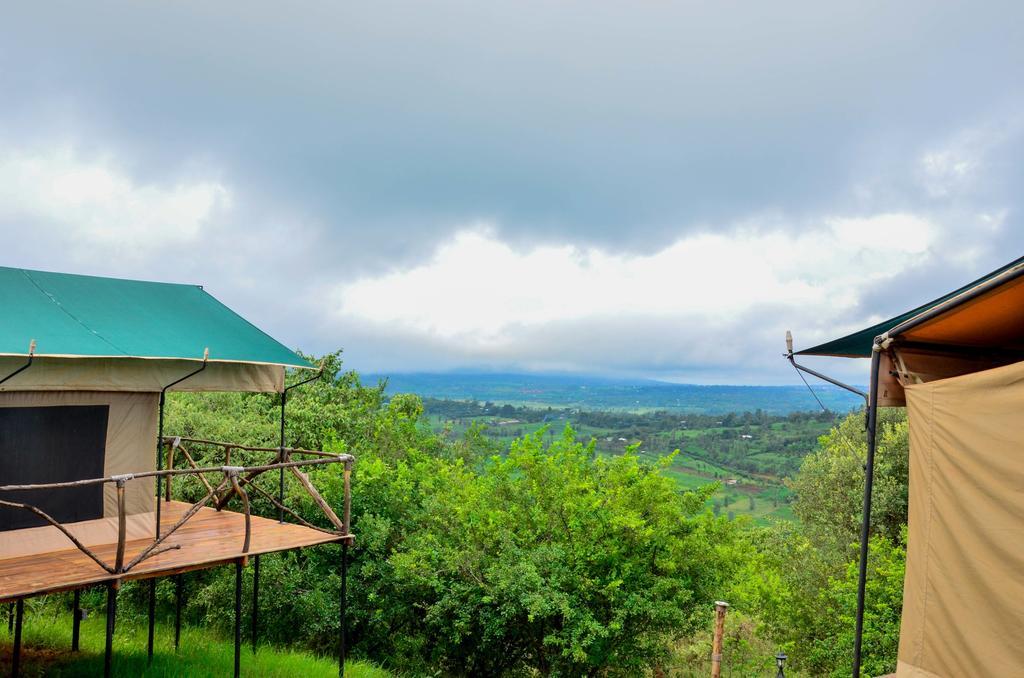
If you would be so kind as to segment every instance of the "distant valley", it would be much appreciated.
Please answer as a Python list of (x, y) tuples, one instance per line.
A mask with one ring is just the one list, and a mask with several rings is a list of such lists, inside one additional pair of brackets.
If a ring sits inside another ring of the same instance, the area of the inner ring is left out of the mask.
[[(515, 374), (456, 373), (401, 373), (389, 375), (373, 374), (364, 375), (365, 384), (386, 378), (388, 393), (414, 393), (426, 398), (487, 402), (525, 406), (639, 412), (663, 410), (689, 414), (720, 414), (761, 411), (773, 415), (785, 415), (795, 412), (821, 410), (818, 404), (805, 385), (773, 386), (699, 385), (639, 380), (633, 381), (588, 377)], [(813, 384), (814, 393), (824, 406), (835, 412), (847, 412), (862, 405), (862, 399), (839, 388), (826, 384)]]

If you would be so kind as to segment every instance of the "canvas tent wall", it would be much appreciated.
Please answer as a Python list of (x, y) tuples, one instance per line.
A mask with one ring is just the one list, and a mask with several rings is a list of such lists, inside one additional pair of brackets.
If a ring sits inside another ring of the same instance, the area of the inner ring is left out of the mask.
[[(192, 373), (172, 390), (282, 392), (287, 368), (312, 369), (310, 364), (210, 296), (201, 287), (39, 272), (0, 267), (0, 462), (0, 485), (45, 483), (143, 472), (155, 469), (160, 390)], [(32, 502), (55, 517), (87, 545), (116, 541), (116, 491), (112, 483), (90, 489), (33, 491)], [(0, 507), (0, 558), (67, 547), (66, 537), (23, 510)], [(155, 521), (155, 494), (152, 482), (134, 481), (126, 485), (129, 539), (153, 535)], [(30, 503), (23, 492), (6, 492), (0, 499)]]
[[(888, 404), (907, 403), (910, 433), (910, 466), (907, 562), (897, 672), (899, 678), (1024, 675), (1024, 430), (1019, 426), (1024, 405), (1024, 259), (1018, 259), (971, 284), (907, 313), (847, 337), (798, 352), (802, 355), (875, 356), (872, 402), (887, 388)], [(869, 459), (873, 449), (873, 432), (869, 432)], [(869, 514), (870, 484), (864, 510)]]

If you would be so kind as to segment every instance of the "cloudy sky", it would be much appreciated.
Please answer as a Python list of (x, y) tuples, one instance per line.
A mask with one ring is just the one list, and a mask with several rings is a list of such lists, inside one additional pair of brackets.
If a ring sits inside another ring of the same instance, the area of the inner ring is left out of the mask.
[[(792, 383), (796, 378), (780, 358), (786, 328), (804, 347), (920, 304), (1024, 253), (1024, 7), (1019, 3), (876, 2), (658, 3), (584, 2), (227, 3), (21, 3), (5, 9), (0, 36), (0, 265), (201, 284), (288, 344), (313, 353), (343, 348), (349, 366), (372, 371), (438, 371), (458, 368), (573, 372), (711, 383)], [(830, 368), (854, 379), (867, 369), (860, 364)]]

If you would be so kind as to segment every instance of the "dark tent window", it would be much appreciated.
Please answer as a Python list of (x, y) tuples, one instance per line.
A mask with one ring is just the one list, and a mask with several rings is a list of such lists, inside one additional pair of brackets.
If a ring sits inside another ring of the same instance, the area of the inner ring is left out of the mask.
[[(18, 407), (0, 408), (0, 485), (47, 483), (103, 477), (106, 436), (109, 406), (98, 406)], [(0, 492), (0, 499), (34, 505), (62, 524), (99, 518), (103, 516), (103, 484), (47, 490)], [(33, 513), (24, 509), (0, 506), (0, 531), (39, 526), (49, 524)]]

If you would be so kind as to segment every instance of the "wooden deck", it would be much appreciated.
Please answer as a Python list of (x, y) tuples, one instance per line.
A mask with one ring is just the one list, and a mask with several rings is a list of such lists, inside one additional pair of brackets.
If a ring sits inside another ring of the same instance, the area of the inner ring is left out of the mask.
[[(173, 574), (232, 562), (242, 557), (346, 540), (352, 537), (340, 537), (298, 525), (252, 516), (250, 549), (247, 555), (242, 553), (244, 533), (244, 514), (225, 510), (219, 512), (208, 507), (201, 510), (166, 540), (165, 544), (180, 544), (180, 549), (163, 552), (144, 561), (125, 574), (110, 575), (68, 541), (68, 549), (51, 552), (0, 559), (0, 603), (39, 594), (69, 590), (88, 585), (120, 580), (142, 579)], [(171, 500), (162, 504), (161, 526), (167, 531), (192, 505)], [(126, 563), (152, 543), (151, 538), (126, 542), (125, 558)], [(114, 563), (116, 542), (90, 547), (104, 561)]]

